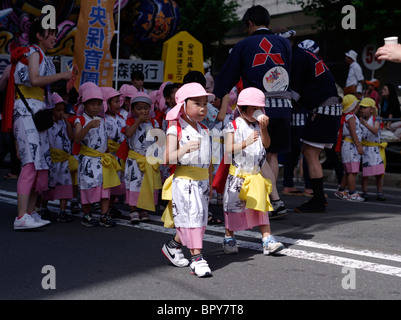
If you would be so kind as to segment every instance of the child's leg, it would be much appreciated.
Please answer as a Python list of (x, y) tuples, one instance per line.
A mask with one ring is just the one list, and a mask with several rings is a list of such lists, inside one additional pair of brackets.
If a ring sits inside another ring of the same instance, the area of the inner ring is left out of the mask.
[(67, 204), (67, 199), (60, 199), (60, 211), (64, 212), (65, 210), (66, 212)]
[(377, 175), (376, 177), (376, 181), (377, 193), (382, 193), (383, 185), (384, 175)]
[(355, 193), (356, 187), (356, 178), (357, 174), (355, 173), (349, 173), (348, 176), (348, 188), (350, 192), (351, 195), (354, 191)]
[(85, 216), (86, 215), (90, 215), (91, 213), (91, 204), (82, 204), (82, 210)]
[(363, 193), (367, 193), (368, 181), (368, 177), (362, 177), (361, 181), (361, 185), (362, 191)]
[(108, 213), (109, 209), (110, 199), (108, 198), (102, 198), (101, 201), (101, 211), (102, 215), (106, 215)]

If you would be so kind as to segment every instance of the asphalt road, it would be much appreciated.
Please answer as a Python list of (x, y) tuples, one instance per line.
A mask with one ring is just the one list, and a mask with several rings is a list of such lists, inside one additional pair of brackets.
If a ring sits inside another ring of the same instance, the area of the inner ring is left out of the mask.
[[(333, 195), (334, 185), (325, 184), (329, 206), (327, 212), (322, 214), (301, 214), (290, 211), (285, 219), (271, 221), (273, 233), (287, 248), (278, 256), (263, 256), (260, 235), (257, 229), (237, 233), (241, 253), (233, 256), (224, 255), (221, 245), (224, 233), (224, 226), (208, 226), (205, 237), (203, 253), (213, 272), (213, 278), (200, 279), (190, 274), (189, 268), (177, 268), (171, 265), (161, 252), (162, 245), (171, 238), (173, 231), (162, 226), (159, 213), (152, 215), (150, 222), (132, 226), (125, 216), (118, 220), (117, 227), (108, 229), (101, 227), (91, 228), (83, 227), (78, 216), (69, 224), (57, 222), (36, 231), (13, 231), (13, 224), (16, 214), (16, 181), (0, 179), (0, 299), (79, 300), (93, 299), (100, 300), (147, 300), (156, 303), (150, 313), (167, 312), (165, 304), (184, 300), (226, 303), (230, 301), (265, 300), (325, 300), (384, 299), (399, 300), (401, 296), (401, 201), (399, 189), (385, 188), (387, 199), (384, 203), (373, 200), (363, 203), (352, 203), (336, 199)], [(304, 197), (281, 196), (289, 210), (308, 199)], [(211, 205), (210, 210), (222, 219), (222, 206)], [(56, 213), (57, 205), (52, 203), (49, 207)], [(189, 257), (188, 249), (183, 252)], [(177, 309), (171, 311), (179, 312), (184, 310)]]

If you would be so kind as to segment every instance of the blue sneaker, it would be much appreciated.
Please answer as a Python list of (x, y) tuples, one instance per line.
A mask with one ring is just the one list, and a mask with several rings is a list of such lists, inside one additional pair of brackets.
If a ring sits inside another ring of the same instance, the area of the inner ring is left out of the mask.
[(268, 255), (276, 253), (284, 249), (284, 245), (276, 240), (271, 234), (270, 236), (266, 238), (263, 242), (263, 251), (264, 255)]
[(223, 245), (223, 249), (225, 254), (237, 254), (238, 252), (238, 248), (237, 243), (235, 238), (231, 237), (229, 238), (224, 238)]

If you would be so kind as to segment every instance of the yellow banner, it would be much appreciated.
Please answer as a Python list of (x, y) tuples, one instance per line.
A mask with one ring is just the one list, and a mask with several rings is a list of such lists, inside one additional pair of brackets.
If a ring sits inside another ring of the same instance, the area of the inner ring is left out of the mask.
[(114, 69), (113, 68), (113, 60), (110, 51), (111, 42), (115, 31), (113, 13), (114, 1), (104, 0), (86, 0), (81, 2), (80, 11), (75, 39), (73, 64), (77, 65), (80, 72), (74, 86), (77, 90), (82, 83), (88, 82), (92, 82), (100, 86), (107, 86), (112, 87)]
[(176, 83), (182, 83), (185, 75), (190, 71), (199, 71), (204, 73), (203, 60), (203, 45), (196, 39), (186, 31), (182, 31), (163, 43), (163, 48), (162, 59), (164, 62), (165, 67), (164, 74), (164, 82), (170, 81)]

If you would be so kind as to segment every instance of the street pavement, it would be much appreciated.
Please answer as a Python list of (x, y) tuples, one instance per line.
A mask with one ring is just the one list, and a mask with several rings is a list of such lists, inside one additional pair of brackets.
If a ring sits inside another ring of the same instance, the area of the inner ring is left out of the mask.
[[(327, 213), (315, 214), (298, 214), (291, 209), (309, 199), (302, 196), (281, 196), (289, 210), (287, 217), (270, 221), (273, 233), (287, 248), (275, 256), (263, 256), (261, 238), (257, 228), (236, 233), (240, 251), (238, 255), (228, 256), (222, 252), (223, 226), (208, 226), (204, 240), (203, 253), (213, 272), (213, 277), (202, 279), (190, 274), (189, 268), (177, 268), (170, 264), (161, 251), (162, 245), (173, 236), (174, 230), (164, 228), (160, 220), (160, 212), (151, 215), (151, 221), (134, 226), (129, 223), (127, 207), (119, 205), (123, 210), (123, 217), (118, 219), (116, 228), (88, 228), (81, 225), (79, 215), (70, 223), (54, 222), (49, 226), (33, 231), (13, 231), (13, 224), (16, 214), (16, 181), (0, 179), (0, 299), (79, 300), (147, 300), (156, 303), (150, 314), (154, 314), (169, 301), (212, 301), (223, 304), (233, 300), (237, 304), (250, 300), (352, 300), (357, 299), (380, 300), (401, 300), (401, 204), (400, 189), (395, 187), (385, 187), (386, 202), (375, 201), (373, 185), (370, 190), (372, 200), (362, 203), (353, 203), (334, 198), (335, 184), (325, 182), (325, 190), (328, 195)], [(211, 204), (210, 209), (218, 218), (223, 218), (222, 206)], [(57, 203), (50, 203), (49, 208), (57, 213)], [(0, 178), (7, 172), (0, 169)], [(184, 249), (185, 255), (189, 258), (188, 250)], [(166, 308), (159, 312), (167, 312)]]

